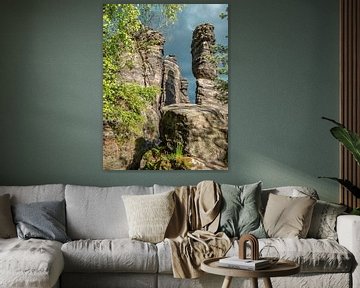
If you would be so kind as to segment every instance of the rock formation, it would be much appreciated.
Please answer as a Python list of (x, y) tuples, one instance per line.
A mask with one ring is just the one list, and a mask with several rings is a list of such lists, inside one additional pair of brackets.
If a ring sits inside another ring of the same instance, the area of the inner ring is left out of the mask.
[(116, 138), (121, 136), (116, 134), (111, 128), (111, 123), (104, 122), (103, 135), (103, 154), (104, 168), (110, 170), (139, 169), (143, 154), (161, 141), (162, 145), (169, 147), (176, 148), (178, 143), (182, 143), (183, 151), (191, 160), (194, 169), (227, 169), (227, 152), (228, 148), (227, 135), (228, 131), (227, 116), (227, 106), (219, 100), (219, 93), (216, 87), (217, 68), (213, 58), (213, 46), (215, 42), (214, 27), (210, 24), (201, 24), (194, 30), (191, 48), (193, 73), (196, 78), (196, 104), (189, 104), (187, 80), (181, 76), (181, 72), (175, 56), (171, 55), (164, 58), (163, 51), (165, 40), (161, 33), (148, 29), (144, 30), (136, 36), (137, 40), (137, 52), (123, 56), (124, 62), (120, 66), (118, 77), (121, 83), (130, 82), (145, 86), (153, 85), (161, 88), (154, 102), (146, 108), (143, 114), (146, 118), (145, 122), (142, 127), (142, 134), (118, 146)]
[(196, 80), (196, 104), (203, 105), (208, 105), (216, 107), (220, 107), (224, 104), (219, 99), (219, 92), (216, 87), (217, 67), (214, 56), (215, 34), (213, 25), (207, 23), (197, 26), (193, 32), (191, 49), (192, 57), (192, 70)]
[(217, 88), (217, 65), (214, 59), (214, 51), (215, 40), (214, 27), (210, 24), (203, 24), (196, 27), (194, 31), (191, 48), (192, 58), (192, 70), (196, 80), (196, 91), (195, 100), (196, 104), (179, 104), (167, 106), (162, 109), (162, 114), (160, 122), (160, 135), (162, 142), (173, 149), (180, 143), (183, 145), (184, 152), (192, 157), (193, 163), (196, 169), (227, 169), (228, 143), (228, 111), (227, 104), (222, 99), (220, 92)]
[(213, 57), (213, 48), (215, 44), (215, 39), (214, 26), (210, 24), (206, 23), (197, 26), (193, 32), (192, 39), (191, 49), (192, 59), (192, 68), (193, 74), (196, 79), (205, 79), (214, 80), (217, 75), (216, 63), (210, 58)]
[(219, 167), (216, 169), (225, 169), (227, 160), (227, 133), (228, 129), (226, 117), (217, 109), (209, 106), (192, 104), (176, 104), (167, 106), (162, 109), (162, 115), (160, 123), (160, 133), (162, 142), (168, 144), (166, 145), (175, 149), (178, 143), (182, 144), (185, 153), (206, 162), (206, 167)]
[(190, 103), (187, 95), (187, 80), (181, 77), (180, 69), (177, 63), (176, 56), (170, 55), (164, 58), (163, 65), (163, 70), (162, 97), (160, 101), (160, 107), (173, 104), (180, 103)]
[(136, 35), (136, 53), (127, 53), (123, 58), (123, 63), (120, 62), (121, 68), (118, 75), (121, 82), (133, 82), (141, 85), (148, 86), (152, 85), (161, 86), (162, 81), (163, 59), (163, 52), (165, 40), (161, 33), (150, 29), (144, 29)]

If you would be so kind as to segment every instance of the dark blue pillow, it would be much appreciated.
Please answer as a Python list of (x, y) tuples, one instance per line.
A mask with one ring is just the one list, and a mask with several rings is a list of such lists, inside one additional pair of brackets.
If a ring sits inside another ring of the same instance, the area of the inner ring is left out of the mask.
[(15, 204), (12, 208), (14, 221), (16, 225), (18, 237), (24, 239), (37, 238), (42, 239), (59, 241), (64, 243), (71, 240), (66, 234), (65, 221), (65, 201), (48, 201), (46, 202), (37, 202), (26, 204)]

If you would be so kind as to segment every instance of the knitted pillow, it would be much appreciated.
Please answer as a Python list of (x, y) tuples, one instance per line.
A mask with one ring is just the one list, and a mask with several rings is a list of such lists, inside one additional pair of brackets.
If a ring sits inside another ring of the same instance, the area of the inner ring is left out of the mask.
[(347, 208), (346, 206), (327, 202), (319, 200), (315, 204), (310, 227), (308, 234), (308, 237), (318, 239), (328, 239), (337, 240), (336, 224), (336, 220), (339, 215), (345, 212)]
[(164, 238), (167, 227), (174, 211), (175, 203), (173, 196), (174, 191), (151, 195), (126, 195), (122, 196), (125, 208), (129, 229), (129, 237), (132, 239), (155, 243), (161, 242)]

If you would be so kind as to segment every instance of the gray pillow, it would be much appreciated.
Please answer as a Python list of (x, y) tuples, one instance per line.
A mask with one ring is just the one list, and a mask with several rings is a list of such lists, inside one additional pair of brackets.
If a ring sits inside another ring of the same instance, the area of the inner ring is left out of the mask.
[(336, 220), (338, 216), (346, 211), (347, 207), (343, 205), (336, 204), (318, 200), (314, 207), (310, 228), (308, 234), (308, 238), (323, 239), (328, 239), (337, 240), (336, 224)]
[(12, 216), (11, 211), (10, 197), (9, 194), (5, 194), (1, 196), (0, 197), (0, 238), (11, 238), (16, 237), (16, 231)]
[(260, 213), (261, 182), (242, 186), (223, 184), (220, 185), (222, 194), (222, 207), (220, 217), (219, 231), (225, 232), (230, 237), (239, 237), (244, 234), (252, 234), (258, 238), (265, 238), (266, 234), (262, 224)]
[(18, 237), (24, 239), (36, 238), (59, 241), (64, 243), (70, 240), (65, 231), (65, 201), (48, 201), (46, 202), (37, 202), (26, 204), (15, 204), (13, 207), (13, 214), (17, 229)]

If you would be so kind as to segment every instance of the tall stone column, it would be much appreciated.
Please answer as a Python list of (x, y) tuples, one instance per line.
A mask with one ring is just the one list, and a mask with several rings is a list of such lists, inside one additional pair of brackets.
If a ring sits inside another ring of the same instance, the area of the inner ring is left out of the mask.
[(196, 89), (195, 102), (199, 105), (222, 106), (218, 98), (218, 93), (215, 80), (217, 77), (217, 66), (214, 60), (214, 46), (216, 41), (215, 39), (214, 26), (210, 24), (207, 23), (197, 26), (193, 32), (191, 48), (192, 58), (192, 71), (196, 79)]
[(163, 61), (163, 73), (162, 94), (160, 106), (161, 107), (168, 105), (182, 103), (189, 103), (187, 95), (187, 88), (186, 83), (187, 83), (186, 79), (182, 78), (180, 68), (174, 55), (170, 55), (165, 57)]

